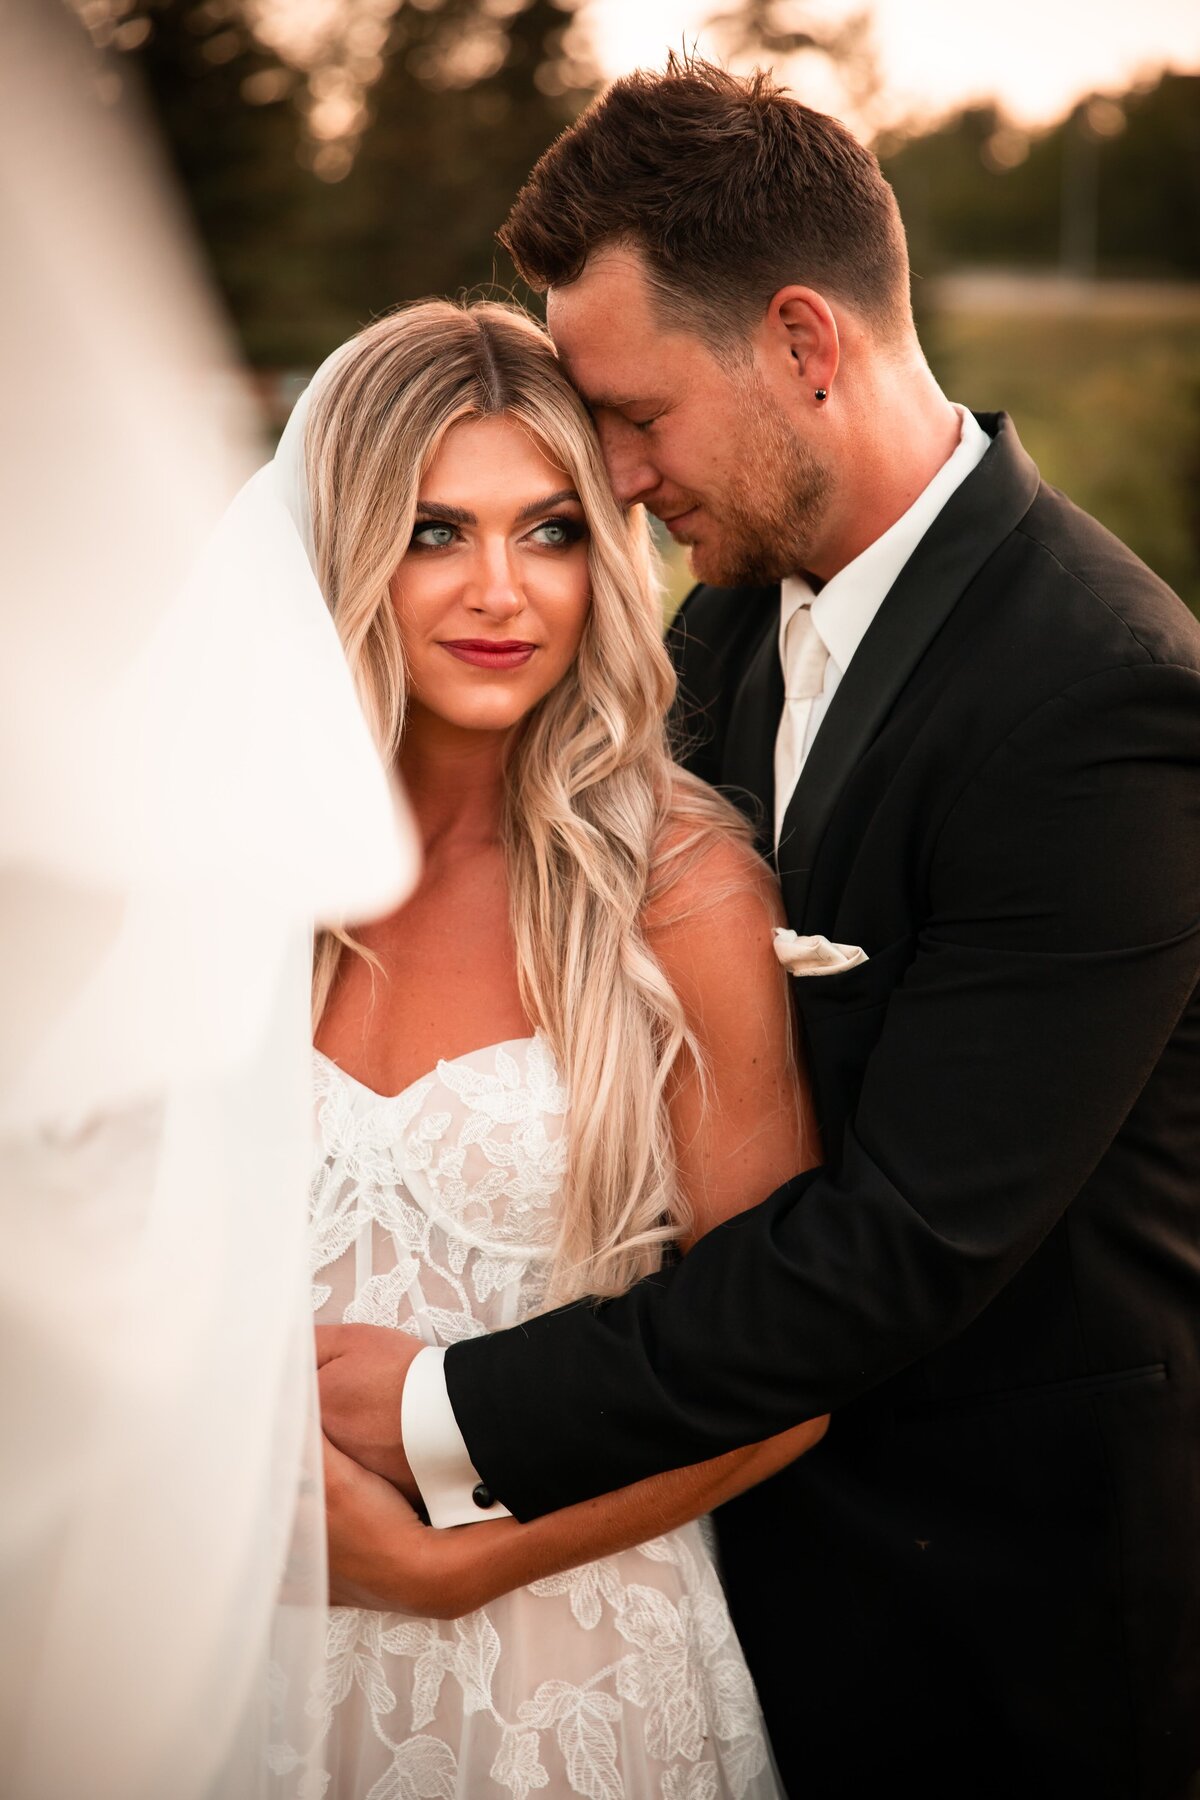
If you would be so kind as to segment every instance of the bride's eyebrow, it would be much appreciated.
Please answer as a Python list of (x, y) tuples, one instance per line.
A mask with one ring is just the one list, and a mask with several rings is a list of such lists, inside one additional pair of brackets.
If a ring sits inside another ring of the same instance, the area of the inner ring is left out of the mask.
[[(478, 517), (468, 509), (431, 500), (417, 499), (417, 515), (425, 520), (437, 520), (455, 524), (473, 526), (478, 524)], [(582, 504), (576, 491), (572, 488), (567, 488), (531, 502), (522, 508), (515, 517), (519, 523), (567, 503)]]
[(576, 491), (570, 487), (530, 503), (521, 509), (516, 516), (518, 521), (524, 521), (568, 502), (582, 504)]
[(469, 510), (448, 504), (418, 499), (417, 504), (417, 515), (426, 519), (436, 519), (455, 524), (474, 525), (478, 523), (476, 515)]

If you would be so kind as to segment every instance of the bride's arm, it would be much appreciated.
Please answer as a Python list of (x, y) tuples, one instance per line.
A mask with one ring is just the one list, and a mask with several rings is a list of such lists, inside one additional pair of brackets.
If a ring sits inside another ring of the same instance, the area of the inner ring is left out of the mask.
[(749, 845), (723, 838), (711, 843), (656, 903), (644, 922), (648, 941), (683, 1007), (706, 1068), (703, 1079), (688, 1059), (670, 1095), (671, 1127), (680, 1186), (690, 1205), (694, 1224), (683, 1247), (774, 1191), (772, 1186), (820, 1163), (821, 1151), (810, 1087), (798, 1047), (787, 975), (774, 955), (772, 932), (786, 921), (775, 880)]
[[(689, 1063), (675, 1083), (669, 1106), (681, 1184), (693, 1211), (690, 1243), (820, 1159), (807, 1088), (794, 1055), (787, 980), (774, 957), (770, 931), (783, 920), (775, 887), (756, 855), (740, 844), (721, 840), (706, 851), (646, 918), (647, 938), (684, 1006), (707, 1069), (703, 1080)], [(436, 1531), (425, 1528), (390, 1485), (327, 1447), (327, 1487), (332, 1595), (335, 1600), (442, 1617), (458, 1616), (513, 1588), (646, 1541), (722, 1503), (777, 1471), (820, 1440), (827, 1422), (822, 1418), (705, 1463), (664, 1474), (524, 1524), (510, 1518)]]
[(641, 1544), (695, 1518), (767, 1478), (821, 1440), (828, 1421), (820, 1417), (773, 1438), (701, 1464), (663, 1474), (523, 1524), (511, 1518), (434, 1530), (425, 1525), (392, 1485), (351, 1460), (324, 1440), (331, 1603), (450, 1619), (462, 1616), (515, 1588)]

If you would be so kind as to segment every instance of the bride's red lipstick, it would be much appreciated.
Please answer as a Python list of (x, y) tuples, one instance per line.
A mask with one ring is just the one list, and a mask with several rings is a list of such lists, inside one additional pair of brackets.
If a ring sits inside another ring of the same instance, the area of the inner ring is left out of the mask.
[(537, 648), (536, 644), (517, 640), (494, 641), (490, 640), (442, 640), (442, 646), (458, 659), (481, 668), (504, 670), (516, 669), (527, 663)]

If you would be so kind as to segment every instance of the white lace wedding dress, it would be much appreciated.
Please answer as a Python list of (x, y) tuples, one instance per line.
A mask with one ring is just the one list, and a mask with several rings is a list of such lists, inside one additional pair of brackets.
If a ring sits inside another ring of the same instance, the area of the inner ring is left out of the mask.
[[(706, 1530), (697, 1522), (632, 1550), (511, 1593), (463, 1619), (448, 1623), (339, 1607), (331, 1613), (326, 1669), (308, 1707), (325, 1727), (315, 1766), (295, 1764), (283, 1786), (304, 1800), (524, 1800), (532, 1794), (607, 1800), (766, 1800), (777, 1795), (755, 1693), (728, 1615)], [(312, 1192), (311, 1256), (317, 1320), (385, 1324), (442, 1345), (510, 1325), (539, 1306), (563, 1175), (567, 1097), (546, 1042), (537, 1037), (490, 1046), (446, 1062), (393, 1098), (376, 1095), (314, 1052), (319, 1143)]]

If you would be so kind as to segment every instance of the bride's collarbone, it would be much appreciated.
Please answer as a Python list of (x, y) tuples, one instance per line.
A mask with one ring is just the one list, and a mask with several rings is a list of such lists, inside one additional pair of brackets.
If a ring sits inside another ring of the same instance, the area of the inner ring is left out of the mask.
[(462, 879), (424, 882), (410, 901), (393, 915), (351, 933), (374, 959), (344, 952), (339, 977), (316, 1036), (317, 1047), (351, 1076), (378, 1093), (397, 1094), (442, 1060), (453, 1060), (483, 1046), (529, 1036), (533, 1028), (522, 1007), (505, 887), (497, 895), (493, 881), (473, 880), (465, 870)]

